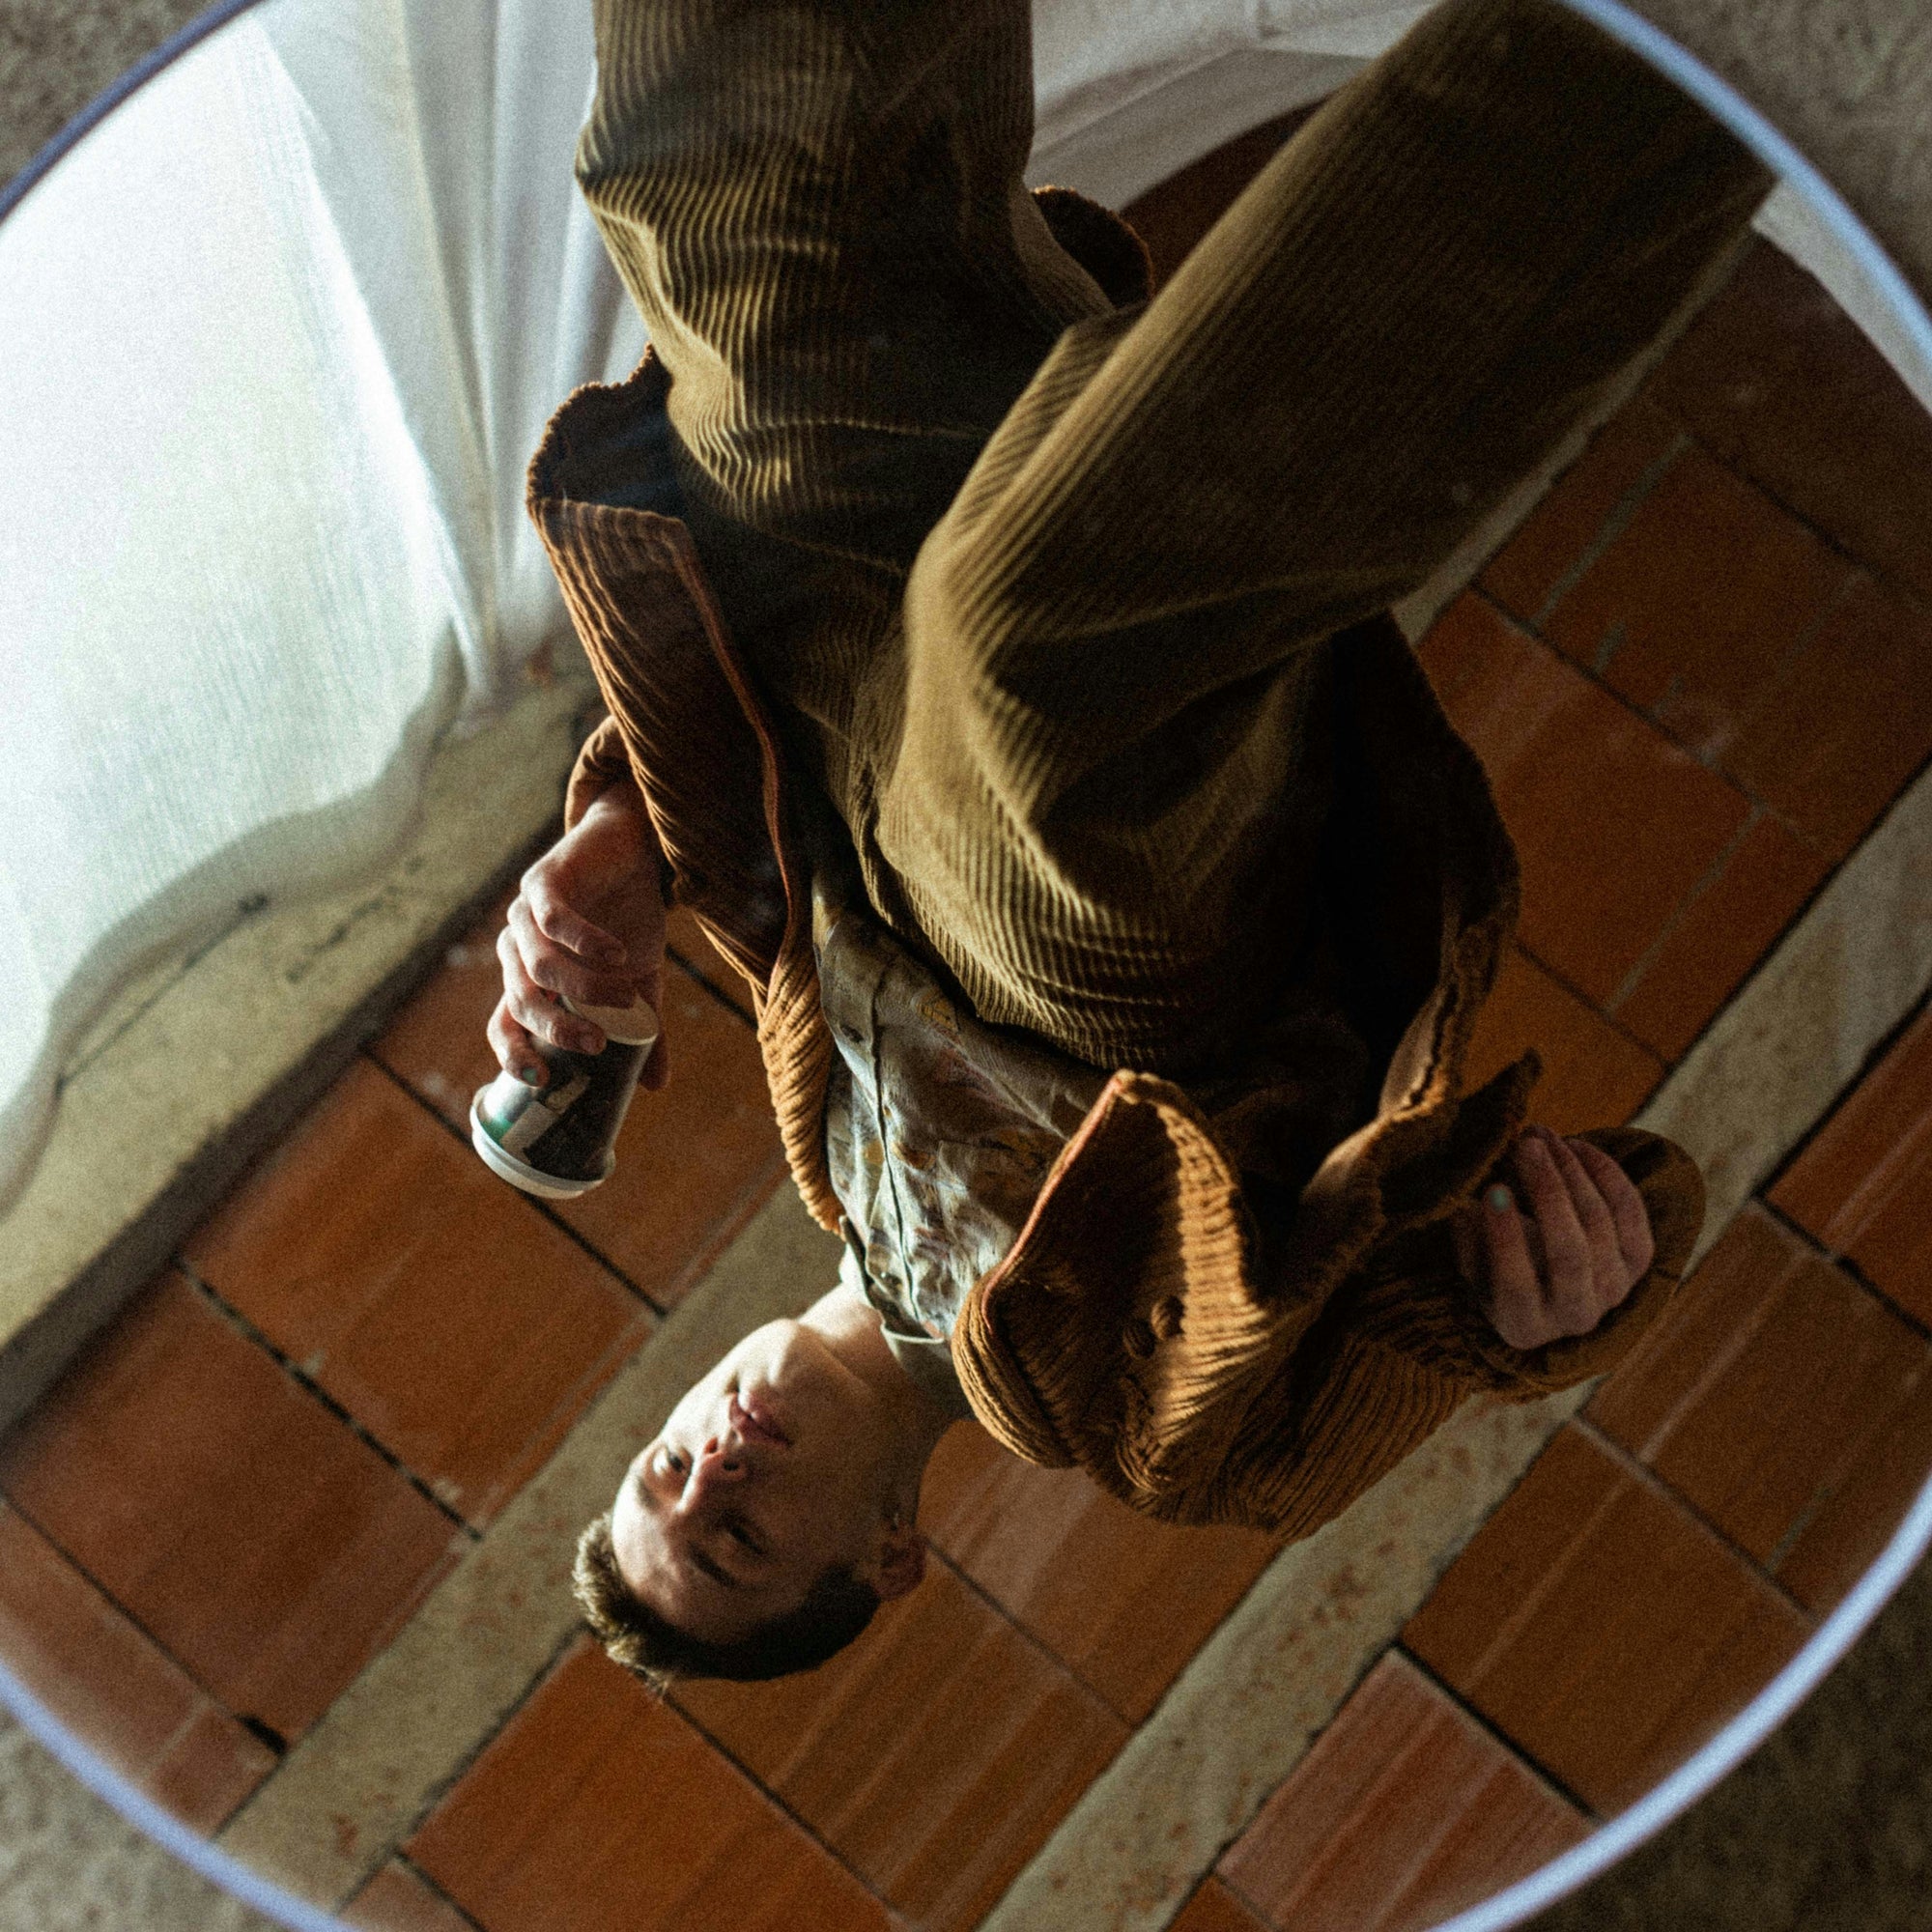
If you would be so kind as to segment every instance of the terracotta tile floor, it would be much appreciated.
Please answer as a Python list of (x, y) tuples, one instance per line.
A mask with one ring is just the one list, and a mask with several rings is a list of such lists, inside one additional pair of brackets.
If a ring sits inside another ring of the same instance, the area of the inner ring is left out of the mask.
[[(0, 1643), (68, 1720), (187, 1820), (213, 1830), (329, 1707), (783, 1179), (743, 991), (683, 920), (668, 1012), (688, 1075), (635, 1108), (611, 1188), (555, 1210), (491, 1181), (464, 1145), (468, 1096), (493, 1067), (480, 1029), (495, 996), (497, 901), (350, 1070), (0, 1447)], [(1804, 277), (1763, 246), (1432, 632), (1420, 653), (1450, 712), (1485, 755), (1524, 859), (1523, 924), (1478, 1038), (1478, 1074), (1536, 1043), (1548, 1065), (1538, 1113), (1568, 1128), (1633, 1115), (1932, 751), (1932, 582), (1920, 538), (1932, 502), (1932, 439), (1902, 390)], [(1646, 1789), (1763, 1684), (1860, 1575), (1932, 1463), (1932, 1254), (1920, 1207), (1932, 1163), (1932, 1017), (1919, 1017), (1704, 1263), (1666, 1320), (1550, 1445), (1179, 1913), (1184, 1932), (1420, 1927), (1543, 1861)], [(567, 1648), (352, 1903), (354, 1923), (399, 1932), (973, 1926), (1129, 1737), (1273, 1553), (1264, 1536), (1171, 1531), (1137, 1520), (1075, 1475), (1021, 1467), (967, 1424), (943, 1446), (923, 1501), (930, 1578), (821, 1672), (770, 1686), (691, 1685), (661, 1705), (583, 1641)], [(1149, 215), (1168, 262), (1266, 149), (1258, 142)]]

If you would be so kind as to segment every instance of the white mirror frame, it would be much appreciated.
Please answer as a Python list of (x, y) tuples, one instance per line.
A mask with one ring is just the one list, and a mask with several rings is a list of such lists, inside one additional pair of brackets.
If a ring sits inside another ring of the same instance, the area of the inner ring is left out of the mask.
[[(1438, 1925), (1435, 1932), (1501, 1932), (1542, 1912), (1602, 1874), (1690, 1806), (1760, 1746), (1843, 1658), (1932, 1546), (1931, 1477), (1879, 1557), (1786, 1666), (1712, 1739), (1644, 1797), (1577, 1845), (1498, 1894)], [(1616, 0), (1563, 1), (1640, 54), (1714, 115), (1791, 185), (1847, 256), (1920, 363), (1932, 369), (1932, 316), (1889, 256), (1820, 171), (1734, 89), (1655, 26)], [(342, 1921), (291, 1894), (180, 1823), (67, 1731), (0, 1660), (0, 1703), (79, 1780), (170, 1854), (250, 1907), (297, 1932), (340, 1932)], [(221, 0), (91, 102), (0, 194), (1, 220), (60, 157), (125, 99), (190, 47), (260, 0)]]

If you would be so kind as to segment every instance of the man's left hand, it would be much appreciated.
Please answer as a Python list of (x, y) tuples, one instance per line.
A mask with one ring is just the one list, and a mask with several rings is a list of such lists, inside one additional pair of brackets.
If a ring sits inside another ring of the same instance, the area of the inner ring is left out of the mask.
[(1642, 1196), (1614, 1160), (1585, 1141), (1560, 1137), (1545, 1127), (1529, 1127), (1519, 1138), (1512, 1157), (1520, 1190), (1494, 1184), (1484, 1199), (1461, 1210), (1452, 1225), (1462, 1273), (1488, 1297), (1487, 1315), (1497, 1333), (1511, 1348), (1525, 1350), (1592, 1331), (1607, 1311), (1620, 1303), (1650, 1267), (1655, 1246)]

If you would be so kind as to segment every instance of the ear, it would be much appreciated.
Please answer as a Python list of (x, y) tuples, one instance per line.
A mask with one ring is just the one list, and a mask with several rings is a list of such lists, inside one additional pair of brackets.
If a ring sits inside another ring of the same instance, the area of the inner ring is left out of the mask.
[(870, 1574), (866, 1578), (877, 1591), (882, 1600), (889, 1601), (908, 1593), (923, 1580), (925, 1564), (925, 1544), (916, 1529), (894, 1522), (885, 1527), (881, 1544)]

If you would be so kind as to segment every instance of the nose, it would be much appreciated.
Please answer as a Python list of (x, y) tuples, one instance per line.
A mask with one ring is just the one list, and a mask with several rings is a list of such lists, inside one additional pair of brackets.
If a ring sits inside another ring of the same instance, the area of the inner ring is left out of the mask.
[(744, 1480), (747, 1471), (741, 1446), (721, 1435), (713, 1435), (706, 1440), (702, 1448), (695, 1457), (686, 1488), (685, 1507), (692, 1507), (716, 1489)]

